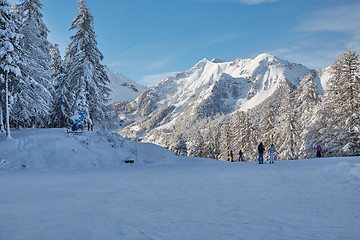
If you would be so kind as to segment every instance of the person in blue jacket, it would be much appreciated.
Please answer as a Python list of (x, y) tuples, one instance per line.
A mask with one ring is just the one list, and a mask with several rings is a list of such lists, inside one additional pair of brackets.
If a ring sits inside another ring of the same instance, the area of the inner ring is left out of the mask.
[(270, 160), (270, 164), (273, 163), (274, 163), (274, 153), (278, 153), (273, 144), (270, 145), (272, 146), (268, 149), (268, 153), (270, 154), (270, 159), (269, 162)]
[(263, 164), (264, 159), (263, 157), (265, 148), (262, 142), (261, 142), (258, 147), (259, 159), (258, 158), (259, 164)]

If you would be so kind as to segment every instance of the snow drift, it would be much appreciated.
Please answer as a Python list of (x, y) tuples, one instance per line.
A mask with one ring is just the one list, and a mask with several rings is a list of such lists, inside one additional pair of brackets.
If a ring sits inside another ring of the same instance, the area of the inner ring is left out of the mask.
[(110, 167), (117, 167), (123, 165), (125, 160), (132, 160), (140, 164), (147, 164), (162, 161), (171, 161), (174, 157), (173, 153), (156, 145), (150, 144), (135, 143), (115, 134), (100, 134), (96, 132), (90, 132), (86, 131), (79, 135), (67, 134), (65, 129), (26, 129), (12, 132), (13, 139), (7, 139), (3, 136), (0, 136), (0, 170), (39, 169), (72, 169), (87, 168)]

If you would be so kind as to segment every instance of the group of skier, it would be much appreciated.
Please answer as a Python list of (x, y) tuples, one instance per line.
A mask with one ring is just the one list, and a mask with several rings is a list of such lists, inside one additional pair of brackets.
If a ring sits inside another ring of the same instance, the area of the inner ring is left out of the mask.
[[(259, 159), (258, 158), (259, 164), (263, 164), (264, 162), (264, 154), (265, 148), (262, 142), (261, 142), (258, 147)], [(275, 149), (275, 148), (273, 144), (270, 145), (272, 146), (268, 149), (267, 153), (268, 151), (270, 158), (269, 160), (270, 164), (274, 163), (274, 154), (279, 152)]]
[[(265, 148), (262, 141), (258, 147), (259, 157), (259, 164), (263, 164), (264, 162), (264, 154)], [(273, 144), (271, 144), (271, 146), (268, 150), (269, 156), (270, 154), (270, 158), (269, 162), (271, 163), (274, 163), (274, 154), (277, 153), (278, 153)], [(241, 149), (239, 152), (239, 157), (238, 162), (244, 162), (244, 154)], [(232, 149), (229, 153), (229, 156), (228, 161), (234, 162), (234, 157)]]
[[(264, 162), (264, 153), (266, 149), (265, 148), (262, 142), (261, 142), (258, 147), (258, 152), (259, 156), (258, 160), (259, 164), (263, 164)], [(275, 149), (274, 144), (271, 144), (270, 148), (266, 151), (269, 153), (269, 162), (270, 164), (274, 163), (274, 157), (275, 153), (279, 154), (279, 152)], [(318, 158), (322, 157), (321, 154), (321, 153), (323, 150), (320, 145), (316, 145), (318, 146), (315, 148), (314, 148), (317, 152), (317, 156)], [(241, 149), (239, 152), (239, 157), (238, 162), (243, 162), (244, 160), (244, 154)], [(233, 153), (231, 150), (229, 156), (230, 157), (229, 161), (234, 162), (234, 158)]]

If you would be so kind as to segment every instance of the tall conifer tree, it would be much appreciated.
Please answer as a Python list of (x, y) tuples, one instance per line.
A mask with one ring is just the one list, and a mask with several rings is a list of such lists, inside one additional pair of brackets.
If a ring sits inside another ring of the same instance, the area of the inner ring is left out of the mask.
[(315, 114), (316, 108), (320, 103), (320, 96), (318, 88), (314, 82), (314, 78), (311, 73), (303, 78), (300, 82), (300, 84), (296, 91), (295, 101), (296, 107), (296, 118), (298, 123), (300, 135), (299, 138), (299, 153), (301, 157), (307, 157), (309, 153), (313, 152), (313, 143), (309, 145), (308, 140), (312, 133), (312, 126), (313, 128), (312, 122), (314, 114)]
[(48, 33), (49, 31), (42, 19), (42, 12), (41, 14), (42, 5), (39, 0), (26, 0), (16, 6), (15, 10), (21, 19), (19, 23), (20, 25), (20, 32), (23, 36), (22, 44), (23, 52), (21, 58), (21, 63), (20, 67), (23, 74), (24, 83), (23, 90), (16, 100), (16, 106), (18, 115), (16, 120), (18, 125), (29, 126), (38, 126), (43, 127), (48, 125), (50, 121), (49, 117), (51, 109), (52, 97), (54, 90), (51, 82), (50, 59), (50, 48), (51, 44), (47, 39)]
[(278, 149), (280, 159), (285, 160), (298, 159), (298, 125), (295, 118), (295, 113), (293, 105), (292, 89), (288, 82), (282, 85), (281, 90), (281, 102), (279, 110), (279, 116), (278, 123), (276, 127), (276, 131), (275, 137), (276, 141), (275, 145)]
[(331, 128), (336, 139), (332, 139), (331, 143), (328, 147), (331, 151), (337, 155), (360, 155), (360, 141), (359, 136), (360, 116), (359, 112), (360, 106), (360, 82), (358, 77), (360, 66), (358, 55), (354, 50), (348, 50), (337, 59), (332, 66), (333, 75), (329, 82), (329, 88), (324, 96), (323, 107), (329, 109), (328, 113), (332, 119), (331, 125), (327, 125), (327, 128)]
[(0, 108), (1, 111), (5, 110), (5, 116), (6, 134), (8, 138), (11, 138), (10, 125), (10, 121), (12, 106), (12, 100), (16, 94), (21, 91), (19, 88), (21, 81), (21, 73), (20, 69), (18, 65), (19, 62), (21, 49), (20, 42), (21, 35), (17, 34), (16, 18), (15, 14), (11, 11), (11, 7), (10, 3), (6, 0), (0, 0), (0, 70), (0, 104), (4, 104)]
[(66, 65), (66, 74), (69, 84), (69, 88), (72, 94), (71, 102), (73, 109), (73, 113), (83, 113), (90, 122), (95, 121), (99, 122), (105, 119), (107, 109), (106, 104), (110, 91), (110, 89), (106, 86), (109, 80), (106, 74), (104, 66), (100, 62), (104, 57), (97, 47), (97, 42), (95, 38), (94, 24), (92, 16), (87, 8), (85, 0), (81, 0), (77, 2), (79, 6), (78, 13), (77, 15), (72, 23), (70, 30), (76, 30), (75, 35), (71, 37), (71, 42), (68, 47), (65, 57)]
[(55, 43), (51, 49), (51, 63), (50, 65), (53, 73), (52, 75), (53, 83), (55, 88), (55, 92), (52, 112), (51, 117), (52, 123), (53, 121), (53, 126), (58, 127), (63, 127), (67, 126), (67, 120), (70, 116), (71, 107), (69, 101), (69, 88), (67, 80), (65, 74), (64, 64), (61, 57), (59, 48)]

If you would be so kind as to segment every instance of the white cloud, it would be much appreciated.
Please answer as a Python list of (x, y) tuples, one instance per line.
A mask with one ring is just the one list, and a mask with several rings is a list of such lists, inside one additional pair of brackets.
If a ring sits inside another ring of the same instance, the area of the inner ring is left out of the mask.
[(145, 66), (146, 69), (152, 70), (161, 68), (165, 67), (176, 58), (174, 54), (172, 54), (167, 56), (166, 56), (156, 61), (150, 63)]
[(157, 84), (162, 80), (166, 78), (174, 75), (180, 72), (166, 72), (164, 73), (154, 74), (150, 75), (146, 75), (141, 78), (138, 82), (140, 84), (147, 86), (153, 86)]
[(285, 48), (277, 49), (268, 52), (278, 57), (295, 63), (299, 63), (309, 68), (314, 69), (322, 69), (327, 67), (332, 64), (342, 51), (330, 51), (327, 49), (321, 49), (314, 51), (306, 51), (301, 48), (290, 48), (288, 49)]
[(296, 30), (306, 32), (332, 32), (342, 34), (344, 35), (343, 38), (346, 42), (346, 47), (351, 48), (360, 49), (360, 26), (359, 28), (360, 20), (360, 4), (359, 3), (355, 4), (345, 5), (326, 9), (318, 12), (311, 16), (297, 27)]
[(350, 4), (352, 5), (337, 6), (337, 7), (325, 9), (316, 13), (298, 26), (298, 29), (304, 31), (327, 31), (346, 32), (350, 33), (355, 32), (359, 33), (360, 31), (359, 25), (360, 19), (360, 4)]
[(320, 69), (331, 65), (341, 53), (348, 49), (360, 50), (360, 29), (359, 25), (360, 21), (360, 3), (355, 4), (350, 4), (324, 9), (323, 10), (308, 14), (306, 20), (297, 25), (294, 29), (296, 33), (291, 43), (290, 47), (284, 46), (285, 47), (267, 51), (270, 53), (281, 58), (294, 62), (300, 63), (310, 68)]

